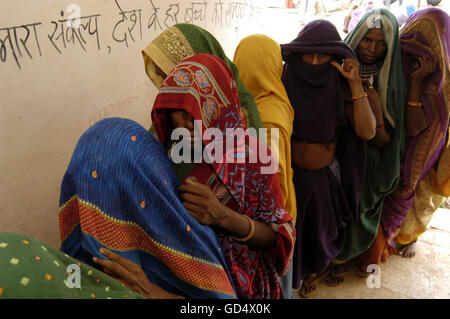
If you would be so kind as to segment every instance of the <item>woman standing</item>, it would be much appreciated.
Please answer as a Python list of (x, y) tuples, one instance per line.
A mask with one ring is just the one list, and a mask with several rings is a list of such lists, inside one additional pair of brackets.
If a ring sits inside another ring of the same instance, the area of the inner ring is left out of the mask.
[[(341, 265), (334, 267), (327, 278), (328, 284), (334, 286), (342, 282), (348, 271), (349, 261), (367, 251), (376, 238), (381, 232), (379, 227), (384, 199), (393, 192), (398, 182), (400, 174), (400, 163), (403, 152), (405, 133), (405, 114), (404, 107), (407, 95), (406, 88), (401, 62), (401, 54), (397, 20), (387, 9), (376, 9), (366, 13), (355, 28), (344, 41), (350, 45), (355, 51), (360, 65), (359, 70), (370, 99), (370, 104), (376, 119), (376, 136), (368, 143), (367, 162), (367, 170), (361, 194), (359, 206), (359, 219), (347, 227), (347, 236), (345, 246), (335, 262)], [(366, 274), (366, 265), (365, 261), (360, 261), (360, 274)]]
[(406, 257), (410, 257), (414, 255), (415, 242), (424, 231), (433, 214), (449, 191), (443, 188), (446, 179), (441, 172), (439, 178), (437, 172), (449, 167), (448, 156), (441, 156), (448, 146), (449, 110), (450, 91), (449, 80), (449, 34), (450, 18), (445, 12), (437, 8), (427, 8), (411, 15), (400, 34), (405, 74), (409, 88), (408, 102), (406, 104), (406, 127), (408, 136), (406, 140), (400, 182), (396, 189), (384, 202), (381, 224), (386, 240), (385, 251), (389, 246), (395, 248), (395, 243), (404, 246), (398, 251)]
[[(255, 98), (257, 107), (263, 123), (263, 127), (268, 130), (267, 142), (279, 163), (279, 170), (278, 175), (283, 196), (285, 208), (295, 223), (297, 211), (293, 181), (293, 172), (291, 164), (291, 145), (290, 141), (293, 128), (294, 112), (281, 79), (283, 71), (283, 64), (280, 46), (277, 42), (267, 36), (260, 34), (255, 34), (242, 39), (235, 52), (233, 61), (239, 69), (242, 82)], [(293, 298), (292, 291), (292, 271), (285, 277), (281, 279), (284, 298)], [(276, 136), (271, 135), (272, 129), (278, 130)]]
[[(323, 20), (315, 20), (306, 25), (295, 40), (288, 44), (280, 45), (285, 63), (283, 81), (290, 101), (295, 111), (292, 140), (292, 157), (298, 214), (296, 225), (297, 235), (293, 265), (293, 286), (298, 289), (302, 280), (300, 295), (305, 296), (314, 290), (320, 274), (325, 271), (332, 261), (341, 251), (345, 242), (345, 228), (347, 224), (357, 219), (359, 193), (364, 173), (366, 150), (365, 140), (372, 138), (375, 133), (375, 121), (358, 73), (358, 64), (350, 47), (342, 42), (336, 28), (330, 22)], [(344, 100), (347, 93), (350, 97), (351, 105), (344, 107)]]

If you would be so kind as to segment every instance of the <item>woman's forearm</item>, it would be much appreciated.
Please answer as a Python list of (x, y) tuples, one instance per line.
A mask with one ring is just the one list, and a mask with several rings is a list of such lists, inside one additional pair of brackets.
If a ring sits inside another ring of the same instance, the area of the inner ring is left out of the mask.
[[(247, 217), (235, 212), (222, 204), (223, 213), (223, 217), (217, 226), (219, 227), (228, 234), (237, 238), (244, 238), (250, 233), (251, 229), (250, 223)], [(249, 240), (245, 242), (249, 247), (260, 249), (266, 249), (273, 248), (276, 243), (276, 234), (270, 226), (263, 222), (255, 220), (252, 220), (254, 227), (254, 234)]]
[(352, 95), (354, 100), (353, 105), (353, 116), (355, 133), (363, 140), (368, 140), (372, 139), (375, 135), (376, 120), (367, 97), (362, 85), (362, 83), (359, 79), (358, 81), (349, 82)]
[(412, 79), (409, 90), (408, 102), (406, 108), (406, 122), (407, 132), (408, 136), (414, 136), (418, 134), (428, 127), (428, 122), (423, 107), (421, 104), (421, 91), (422, 81), (418, 80)]

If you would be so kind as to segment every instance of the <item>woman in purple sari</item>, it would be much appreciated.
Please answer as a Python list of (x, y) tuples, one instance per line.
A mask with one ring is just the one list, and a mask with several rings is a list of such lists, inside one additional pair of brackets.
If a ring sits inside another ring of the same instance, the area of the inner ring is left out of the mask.
[[(304, 297), (313, 290), (320, 274), (326, 270), (332, 261), (340, 252), (345, 242), (345, 226), (358, 217), (358, 200), (365, 169), (366, 141), (375, 136), (375, 120), (358, 72), (359, 67), (351, 48), (342, 41), (334, 25), (324, 20), (315, 20), (306, 25), (295, 40), (281, 46), (285, 66), (282, 80), (295, 113), (292, 140), (292, 157), (298, 214), (296, 225), (297, 235), (293, 263), (293, 288), (298, 289), (303, 279), (299, 294)], [(350, 97), (350, 104), (344, 106), (345, 97)]]
[[(422, 182), (433, 184), (433, 176), (429, 176), (437, 166), (442, 153), (448, 143), (450, 86), (449, 57), (450, 48), (449, 43), (450, 19), (447, 13), (437, 8), (428, 8), (419, 11), (410, 16), (400, 34), (403, 65), (409, 90), (409, 98), (406, 106), (407, 136), (401, 171), (401, 178), (396, 190), (385, 200), (381, 220), (383, 231), (387, 241), (386, 247), (390, 246), (395, 247), (395, 242), (402, 245), (407, 245), (415, 242), (420, 234), (426, 229), (426, 224), (421, 226), (422, 230), (413, 230), (406, 237), (407, 229), (403, 225), (408, 214), (417, 214), (416, 219), (425, 219), (422, 212), (415, 210), (414, 205), (425, 192), (421, 191), (416, 196), (416, 191)], [(383, 254), (383, 250), (378, 253)]]

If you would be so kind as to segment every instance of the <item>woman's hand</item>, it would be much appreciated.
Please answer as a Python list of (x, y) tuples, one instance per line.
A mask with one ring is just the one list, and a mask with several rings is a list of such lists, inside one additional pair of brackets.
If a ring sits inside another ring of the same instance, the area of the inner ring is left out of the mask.
[(349, 83), (351, 89), (354, 83), (355, 84), (361, 83), (361, 79), (359, 75), (359, 64), (357, 60), (352, 58), (346, 58), (341, 66), (338, 62), (334, 61), (331, 61), (330, 64), (332, 64), (341, 74)]
[(431, 74), (433, 73), (436, 68), (437, 63), (437, 59), (429, 59), (425, 57), (420, 57), (418, 58), (418, 62), (419, 66), (418, 69), (411, 73), (411, 80), (414, 81), (422, 81)]
[(100, 248), (99, 252), (109, 259), (101, 259), (93, 256), (93, 261), (103, 267), (107, 273), (124, 284), (128, 288), (132, 291), (140, 294), (147, 298), (154, 299), (162, 299), (183, 298), (166, 291), (160, 287), (150, 282), (141, 267), (133, 262), (105, 248)]
[[(240, 238), (246, 237), (249, 233), (251, 228), (249, 224), (248, 218), (232, 210), (226, 206), (221, 204), (211, 189), (207, 186), (193, 179), (187, 178), (186, 183), (180, 186), (181, 198), (184, 206), (192, 217), (202, 224), (207, 225), (212, 225), (217, 226), (226, 234)], [(276, 237), (275, 233), (271, 227), (263, 222), (259, 221), (253, 220), (254, 226), (254, 235), (245, 243), (253, 248), (260, 249), (272, 248), (276, 243)]]
[(191, 216), (195, 218), (200, 223), (206, 225), (211, 225), (220, 226), (227, 211), (223, 209), (223, 206), (209, 187), (193, 179), (187, 178), (186, 183), (179, 187), (180, 195), (183, 204)]

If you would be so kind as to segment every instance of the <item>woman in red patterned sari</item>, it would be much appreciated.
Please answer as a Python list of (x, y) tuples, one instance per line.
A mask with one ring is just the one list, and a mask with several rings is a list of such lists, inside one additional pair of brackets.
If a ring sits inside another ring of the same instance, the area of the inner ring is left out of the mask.
[[(191, 215), (202, 224), (213, 226), (218, 234), (238, 298), (281, 298), (281, 293), (277, 277), (286, 273), (291, 263), (295, 233), (291, 218), (284, 208), (280, 185), (277, 174), (278, 170), (271, 170), (260, 155), (269, 153), (267, 146), (248, 134), (241, 134), (245, 129), (241, 115), (236, 82), (228, 66), (221, 59), (205, 54), (196, 54), (181, 61), (168, 75), (160, 88), (153, 107), (152, 116), (156, 136), (167, 149), (174, 150), (170, 137), (176, 128), (187, 128), (189, 133), (188, 140), (199, 142), (199, 131), (202, 141), (200, 148), (203, 160), (192, 163), (174, 164), (176, 173), (182, 184), (179, 189), (183, 204)], [(212, 129), (214, 138), (201, 134), (207, 129)], [(233, 147), (226, 147), (231, 140)]]

